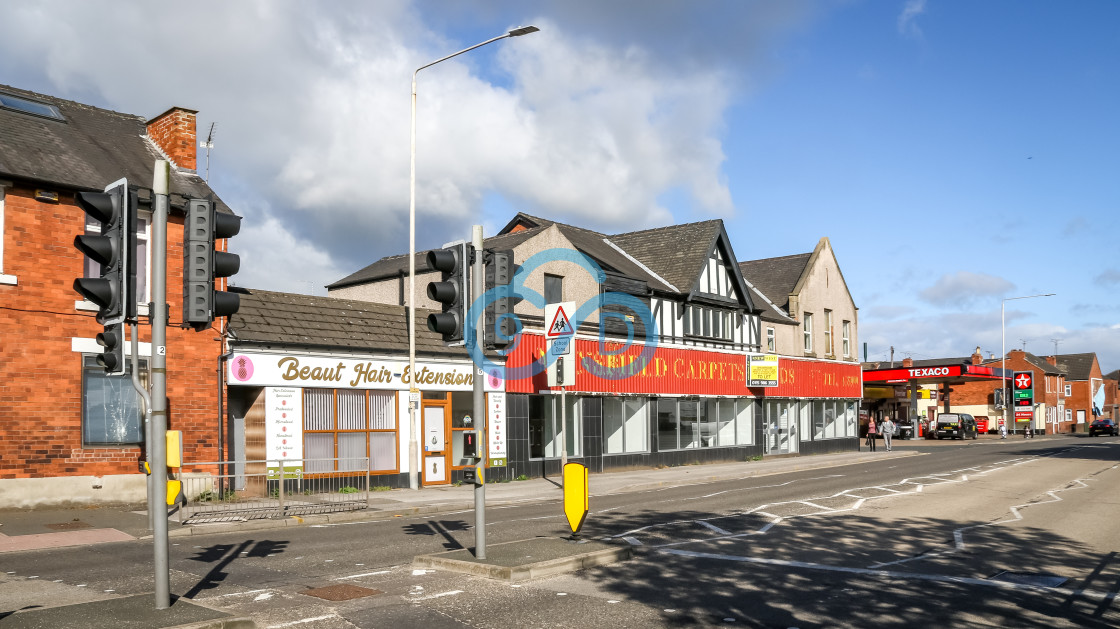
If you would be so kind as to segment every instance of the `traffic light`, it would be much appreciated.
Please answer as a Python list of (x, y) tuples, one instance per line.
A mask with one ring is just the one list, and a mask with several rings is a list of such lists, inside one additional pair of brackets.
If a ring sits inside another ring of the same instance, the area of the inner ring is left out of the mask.
[(105, 350), (96, 359), (109, 375), (120, 375), (124, 373), (123, 330), (125, 321), (136, 321), (136, 267), (134, 258), (136, 247), (136, 196), (128, 188), (127, 179), (122, 179), (111, 184), (102, 192), (78, 192), (75, 197), (78, 206), (89, 216), (100, 223), (100, 233), (75, 236), (74, 246), (99, 266), (98, 278), (84, 277), (75, 279), (73, 286), (76, 291), (99, 308), (97, 319), (105, 328), (95, 339)]
[(430, 269), (441, 271), (441, 281), (431, 281), (427, 287), (427, 296), (442, 305), (442, 312), (428, 315), (427, 324), (429, 329), (442, 335), (444, 343), (449, 346), (465, 345), (465, 325), (467, 306), (469, 299), (469, 284), (471, 260), (474, 253), (474, 247), (465, 241), (428, 252), (426, 259)]
[(512, 315), (514, 301), (511, 284), (514, 268), (513, 250), (493, 250), (487, 252), (485, 268), (485, 286), (487, 291), (493, 290), (496, 295), (485, 308), (484, 323), (484, 343), (488, 349), (501, 349), (511, 344), (517, 331), (517, 322)]
[(215, 250), (216, 239), (227, 239), (239, 233), (241, 218), (232, 214), (217, 212), (214, 202), (202, 199), (190, 199), (184, 229), (183, 327), (193, 327), (197, 332), (209, 328), (215, 318), (229, 316), (238, 312), (240, 303), (239, 295), (216, 289), (216, 278), (229, 277), (239, 272), (240, 260), (236, 254)]

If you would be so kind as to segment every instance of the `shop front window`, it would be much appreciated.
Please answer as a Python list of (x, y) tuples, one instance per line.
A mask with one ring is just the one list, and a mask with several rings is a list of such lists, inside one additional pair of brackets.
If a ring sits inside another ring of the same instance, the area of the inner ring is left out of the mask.
[(316, 389), (304, 389), (303, 414), (304, 472), (309, 474), (343, 472), (391, 472), (397, 470), (397, 444), (395, 403), (395, 393), (388, 392), (353, 390)]
[(754, 444), (755, 401), (747, 399), (713, 399), (695, 400), (672, 398), (661, 398), (656, 401), (658, 429), (658, 450), (663, 451), (743, 445)]
[(644, 398), (603, 398), (604, 441), (604, 454), (619, 454), (648, 452), (648, 400)]
[[(565, 449), (568, 457), (582, 457), (582, 424), (580, 412), (582, 398), (577, 396), (535, 395), (529, 397), (530, 458), (538, 459), (545, 458), (560, 458), (562, 453), (561, 446), (561, 438), (566, 445)], [(561, 397), (567, 397), (566, 413), (562, 413)], [(561, 424), (563, 418), (564, 422), (563, 436), (561, 434)]]

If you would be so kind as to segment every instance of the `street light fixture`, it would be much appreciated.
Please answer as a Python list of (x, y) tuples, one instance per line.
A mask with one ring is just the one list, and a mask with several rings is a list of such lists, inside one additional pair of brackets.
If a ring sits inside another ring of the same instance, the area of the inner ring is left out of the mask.
[(1003, 391), (1003, 407), (1002, 411), (1003, 425), (1006, 426), (1007, 422), (1007, 408), (1010, 402), (1007, 388), (1006, 367), (1006, 343), (1005, 320), (1005, 305), (1007, 301), (1054, 296), (1054, 292), (1047, 294), (1040, 294), (1008, 298), (1004, 298), (1001, 303), (1001, 346), (1002, 350), (1001, 365), (1001, 387)]
[(420, 443), (418, 438), (419, 428), (417, 409), (420, 403), (419, 392), (415, 382), (416, 369), (415, 364), (416, 339), (415, 328), (416, 315), (415, 292), (415, 189), (416, 159), (416, 121), (417, 83), (416, 78), (419, 71), (480, 47), (505, 38), (521, 36), (539, 31), (536, 26), (524, 26), (510, 30), (504, 34), (464, 49), (417, 68), (412, 76), (411, 103), (410, 159), (409, 249), (409, 371), (410, 375), (409, 410), (410, 422), (409, 457), (409, 489), (419, 489), (419, 467), (421, 458)]

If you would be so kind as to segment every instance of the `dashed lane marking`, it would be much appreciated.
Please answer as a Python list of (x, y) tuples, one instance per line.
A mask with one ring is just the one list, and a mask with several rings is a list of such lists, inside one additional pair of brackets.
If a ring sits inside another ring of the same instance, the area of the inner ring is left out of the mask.
[(663, 553), (687, 557), (779, 566), (812, 570), (831, 571), (864, 576), (885, 578), (892, 581), (901, 580), (912, 580), (992, 587), (999, 589), (1055, 593), (1062, 596), (1087, 598), (1097, 600), (1109, 600), (1115, 598), (1120, 592), (1050, 587), (1039, 585), (935, 574), (914, 573), (830, 565), (806, 562), (757, 557), (749, 557), (670, 549), (659, 551)]

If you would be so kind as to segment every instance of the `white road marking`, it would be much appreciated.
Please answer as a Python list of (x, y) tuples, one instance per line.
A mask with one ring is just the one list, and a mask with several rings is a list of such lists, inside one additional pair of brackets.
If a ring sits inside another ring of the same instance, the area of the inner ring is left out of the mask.
[(1025, 503), (1008, 507), (1013, 517), (998, 521), (958, 528), (953, 531), (954, 543), (954, 549), (924, 554), (894, 561), (875, 564), (869, 567), (874, 569), (891, 565), (897, 565), (914, 561), (952, 554), (965, 549), (964, 532), (969, 530), (1019, 521), (1024, 519), (1020, 510), (1036, 505), (1047, 504), (1063, 501), (1056, 493), (1089, 487), (1082, 481), (1090, 479), (1078, 479), (1071, 482), (1078, 484), (1075, 488), (1068, 486), (1046, 492), (1052, 499), (1046, 501)]
[(279, 629), (284, 627), (288, 627), (326, 619), (335, 618), (336, 614), (331, 614), (322, 616), (307, 618), (290, 622), (272, 625), (268, 625), (268, 629)]
[[(786, 519), (834, 514), (858, 510), (869, 500), (921, 493), (927, 485), (952, 484), (966, 482), (970, 477), (966, 472), (972, 472), (971, 477), (978, 477), (1017, 465), (1036, 461), (1039, 457), (1022, 457), (993, 463), (987, 469), (972, 467), (941, 473), (904, 479), (890, 485), (881, 485), (846, 489), (829, 496), (760, 505), (735, 515), (757, 515), (771, 519), (757, 530), (734, 535), (722, 529), (712, 531), (722, 537), (713, 538), (681, 540), (652, 546), (658, 548), (700, 542), (704, 542), (763, 534)], [(675, 520), (641, 527), (603, 538), (604, 539), (622, 539), (633, 545), (643, 545), (635, 535), (654, 529), (683, 524), (698, 523), (709, 528), (713, 527), (701, 520)], [(812, 501), (825, 499), (850, 498), (854, 501), (850, 506), (839, 508), (827, 508)], [(817, 510), (809, 513), (791, 513), (780, 515), (772, 512), (790, 505), (805, 505)], [(864, 496), (860, 492), (878, 492), (878, 495)], [(789, 481), (769, 487), (781, 487), (795, 481)], [(731, 515), (723, 517), (736, 517)]]
[(251, 590), (242, 592), (236, 592), (218, 595), (209, 598), (218, 598), (236, 596), (240, 596), (252, 594), (256, 594), (264, 592), (268, 592), (271, 590), (265, 589), (259, 589), (255, 590)]
[(679, 550), (661, 550), (664, 553), (696, 558), (721, 560), (836, 572), (883, 578), (891, 580), (914, 580), (952, 583), (965, 585), (994, 587), (1001, 589), (1049, 592), (1069, 597), (1074, 596), (1095, 599), (1111, 599), (1116, 597), (1120, 592), (1092, 590), (1077, 590), (966, 577), (958, 577), (946, 575), (903, 572), (848, 567), (768, 558), (725, 555)]
[(423, 597), (419, 597), (411, 599), (413, 601), (418, 601), (434, 599), (449, 596), (456, 595), (463, 592), (462, 590), (453, 590)]
[(697, 523), (720, 535), (731, 535), (732, 533), (728, 531), (718, 527), (705, 520), (698, 520)]
[(358, 574), (340, 577), (333, 578), (332, 580), (345, 580), (377, 575), (386, 574), (392, 572), (389, 570), (383, 570), (379, 571)]

